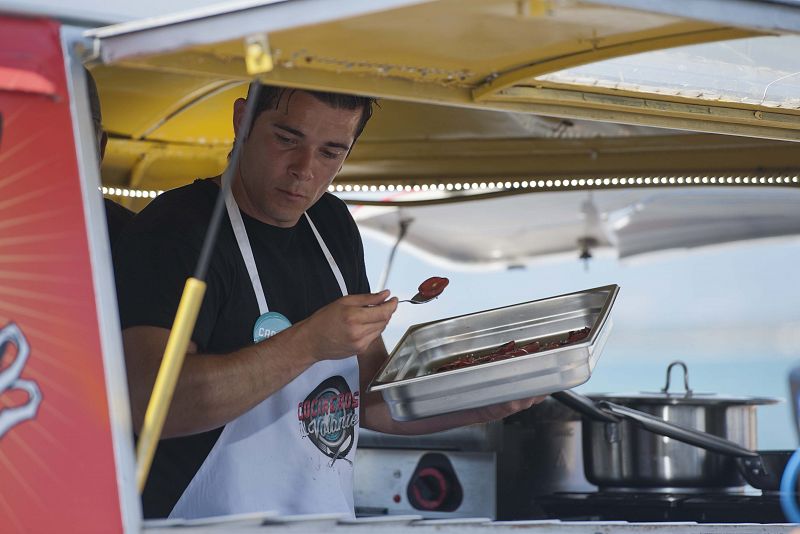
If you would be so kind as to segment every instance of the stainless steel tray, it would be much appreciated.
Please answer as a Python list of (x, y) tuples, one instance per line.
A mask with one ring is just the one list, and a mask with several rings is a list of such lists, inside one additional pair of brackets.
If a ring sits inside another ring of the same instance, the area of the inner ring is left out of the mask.
[[(380, 391), (394, 419), (400, 421), (411, 420), (555, 392), (574, 387), (587, 381), (603, 348), (612, 326), (610, 314), (619, 289), (616, 284), (446, 319), (410, 327), (372, 382), (369, 391)], [(514, 339), (517, 343), (541, 339), (546, 341), (585, 327), (591, 327), (588, 337), (580, 342), (532, 354), (440, 373), (432, 373), (439, 366), (459, 356), (496, 347)]]

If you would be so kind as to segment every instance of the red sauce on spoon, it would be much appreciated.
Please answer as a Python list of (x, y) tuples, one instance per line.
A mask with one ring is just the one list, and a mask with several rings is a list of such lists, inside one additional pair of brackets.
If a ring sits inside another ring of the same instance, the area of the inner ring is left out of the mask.
[(426, 300), (428, 300), (436, 297), (442, 293), (449, 283), (449, 279), (442, 277), (430, 277), (418, 286), (419, 296)]

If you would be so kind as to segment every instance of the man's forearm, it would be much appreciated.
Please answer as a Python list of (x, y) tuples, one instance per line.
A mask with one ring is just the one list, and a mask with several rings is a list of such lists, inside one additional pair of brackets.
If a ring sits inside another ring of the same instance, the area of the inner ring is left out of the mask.
[(407, 435), (420, 435), (433, 433), (473, 424), (486, 422), (493, 419), (492, 415), (484, 409), (467, 410), (413, 421), (396, 421), (392, 419), (387, 406), (380, 397), (378, 393), (373, 393), (366, 397), (366, 407), (363, 414), (362, 426), (369, 429), (390, 434)]
[[(289, 383), (316, 361), (305, 349), (297, 329), (291, 328), (265, 341), (225, 355), (191, 353), (186, 356), (163, 430), (163, 437), (174, 437), (196, 433), (220, 427), (244, 413)], [(153, 387), (157, 365), (151, 365), (148, 377), (138, 376), (137, 385), (131, 384), (134, 422), (137, 432), (141, 427), (147, 403)]]
[[(344, 358), (360, 353), (376, 341), (397, 306), (397, 298), (387, 299), (388, 291), (377, 293), (344, 296), (318, 310), (310, 316), (267, 340), (225, 355), (197, 354), (193, 345), (188, 352), (163, 432), (164, 437), (180, 436), (218, 428), (244, 413), (289, 383), (317, 361)], [(169, 335), (169, 330), (150, 326), (138, 326), (124, 329), (123, 336), (134, 425), (139, 430)]]
[(480, 408), (465, 410), (413, 421), (400, 422), (392, 419), (388, 407), (378, 393), (372, 393), (365, 396), (362, 403), (362, 417), (361, 426), (369, 429), (391, 434), (410, 435), (427, 434), (478, 423), (482, 423), (499, 420), (525, 409), (544, 400), (546, 396), (531, 397), (487, 406)]

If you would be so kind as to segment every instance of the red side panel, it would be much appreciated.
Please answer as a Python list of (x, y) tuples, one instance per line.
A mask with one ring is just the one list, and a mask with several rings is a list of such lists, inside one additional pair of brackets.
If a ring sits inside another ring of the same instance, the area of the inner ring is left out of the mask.
[(58, 24), (49, 20), (0, 18), (0, 250), (0, 532), (120, 532), (122, 528), (98, 322), (62, 50)]

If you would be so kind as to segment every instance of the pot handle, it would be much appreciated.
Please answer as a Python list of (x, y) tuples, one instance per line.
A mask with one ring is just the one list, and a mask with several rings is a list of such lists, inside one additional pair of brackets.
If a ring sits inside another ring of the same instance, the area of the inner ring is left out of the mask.
[(730, 456), (741, 457), (760, 457), (757, 453), (726, 439), (704, 432), (669, 423), (662, 419), (646, 413), (606, 401), (599, 401), (598, 405), (601, 409), (606, 410), (617, 416), (630, 420), (648, 431), (708, 450)]
[(666, 375), (666, 381), (665, 386), (661, 389), (662, 393), (669, 395), (670, 381), (672, 368), (678, 365), (682, 367), (683, 370), (684, 386), (685, 391), (684, 396), (687, 397), (691, 397), (693, 393), (689, 386), (689, 378), (688, 367), (683, 361), (677, 360), (670, 363), (667, 368)]
[(593, 400), (587, 397), (569, 390), (552, 393), (550, 396), (579, 413), (593, 420), (601, 422), (616, 423), (620, 422), (620, 419), (597, 407)]

